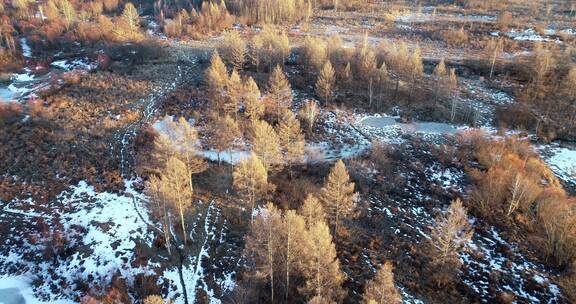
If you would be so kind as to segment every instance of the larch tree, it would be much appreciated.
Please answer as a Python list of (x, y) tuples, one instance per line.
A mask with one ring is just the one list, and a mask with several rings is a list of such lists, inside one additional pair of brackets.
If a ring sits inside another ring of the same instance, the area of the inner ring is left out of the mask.
[(164, 193), (177, 211), (179, 213), (183, 237), (185, 246), (187, 243), (187, 233), (184, 215), (186, 211), (192, 204), (193, 193), (190, 190), (188, 182), (189, 180), (188, 175), (188, 171), (185, 164), (176, 157), (170, 157), (166, 163), (166, 167), (162, 174), (162, 180), (167, 183), (170, 190), (168, 193)]
[(269, 78), (268, 83), (268, 94), (274, 102), (276, 109), (276, 116), (278, 120), (279, 120), (283, 110), (289, 109), (292, 104), (293, 96), (291, 86), (282, 69), (278, 64), (274, 69)]
[(306, 280), (305, 286), (301, 287), (301, 293), (311, 298), (315, 296), (319, 296), (325, 299), (339, 302), (343, 297), (346, 294), (341, 285), (345, 277), (341, 270), (337, 256), (336, 249), (331, 237), (328, 226), (323, 222), (316, 222), (310, 229), (308, 235), (308, 248), (309, 256), (304, 262), (302, 273)]
[(251, 121), (256, 121), (260, 119), (264, 113), (265, 108), (262, 98), (261, 93), (256, 83), (252, 77), (249, 77), (245, 84), (244, 90), (245, 94), (243, 98), (244, 110), (244, 115)]
[(449, 71), (447, 82), (447, 88), (449, 93), (449, 97), (450, 97), (452, 101), (451, 112), (451, 121), (454, 121), (456, 115), (457, 103), (459, 98), (458, 85), (458, 76), (456, 75), (456, 71), (453, 67)]
[(377, 73), (376, 77), (378, 82), (379, 92), (380, 100), (379, 98), (380, 106), (382, 106), (383, 98), (385, 96), (383, 96), (387, 89), (388, 79), (388, 70), (386, 65), (384, 61), (378, 70), (377, 69)]
[(250, 157), (240, 162), (235, 168), (233, 174), (233, 184), (236, 191), (247, 200), (251, 216), (251, 221), (253, 221), (253, 212), (257, 202), (270, 190), (274, 187), (268, 183), (268, 174), (266, 169), (256, 154), (252, 153)]
[(241, 71), (246, 61), (247, 48), (246, 44), (237, 31), (232, 30), (227, 32), (224, 36), (224, 38), (220, 47), (220, 52), (224, 60), (228, 63), (236, 70)]
[(237, 113), (239, 109), (240, 102), (244, 94), (244, 86), (240, 77), (240, 76), (236, 70), (233, 70), (228, 80), (226, 88), (226, 95), (224, 99), (224, 103), (222, 106), (222, 110), (225, 114), (230, 116), (237, 117)]
[(311, 134), (316, 121), (319, 114), (320, 110), (315, 100), (309, 100), (304, 103), (304, 104), (299, 112), (300, 117), (305, 123), (307, 125), (309, 134)]
[(212, 54), (210, 67), (207, 69), (205, 78), (207, 84), (210, 97), (214, 100), (214, 110), (219, 111), (224, 98), (226, 92), (225, 90), (228, 83), (228, 73), (226, 67), (217, 51)]
[(402, 303), (402, 297), (398, 289), (395, 285), (392, 264), (387, 262), (378, 269), (374, 278), (366, 283), (362, 301), (363, 304), (398, 304)]
[(309, 304), (335, 304), (338, 303), (333, 300), (324, 298), (325, 297), (320, 296), (316, 295), (318, 296), (315, 296), (306, 303)]
[(326, 61), (321, 70), (316, 83), (315, 87), (315, 91), (318, 96), (324, 99), (325, 105), (330, 101), (334, 93), (335, 81), (335, 72), (330, 61)]
[[(223, 117), (215, 117), (211, 123), (208, 126), (207, 132), (209, 136), (208, 141), (210, 145), (213, 149), (217, 151), (217, 157), (220, 165), (221, 160), (220, 156), (223, 151), (231, 151), (233, 148), (236, 140), (241, 137), (241, 133), (239, 127), (237, 123), (234, 119), (227, 115)], [(230, 157), (232, 157), (232, 153), (230, 153)], [(232, 164), (233, 163), (231, 158), (230, 160)]]
[(137, 32), (140, 27), (140, 15), (134, 6), (135, 5), (130, 2), (129, 2), (124, 6), (124, 10), (122, 13), (122, 20), (127, 27), (128, 32), (133, 33)]
[(286, 109), (277, 127), (277, 132), (280, 142), (280, 147), (281, 147), (285, 162), (290, 170), (291, 174), (292, 165), (302, 161), (304, 157), (305, 140), (300, 127), (300, 123), (292, 111)]
[(369, 104), (372, 105), (374, 92), (376, 74), (377, 70), (377, 62), (376, 57), (374, 53), (371, 49), (367, 49), (363, 54), (360, 58), (360, 65), (359, 70), (363, 80), (365, 80), (367, 84), (367, 90), (369, 98)]
[(283, 266), (284, 278), (285, 301), (291, 299), (290, 294), (293, 288), (291, 278), (295, 277), (301, 270), (302, 261), (306, 259), (307, 255), (306, 251), (307, 239), (307, 232), (304, 219), (293, 210), (287, 210), (283, 217), (283, 226), (281, 232), (281, 245), (280, 254)]
[(67, 0), (61, 0), (57, 3), (59, 3), (59, 8), (65, 27), (69, 30), (72, 26), (75, 21), (77, 16), (76, 11), (73, 5)]
[(321, 70), (322, 66), (324, 65), (327, 60), (327, 46), (325, 41), (321, 38), (317, 37), (307, 36), (304, 41), (302, 46), (303, 52), (302, 56), (303, 60), (302, 64), (305, 66), (309, 74), (314, 74)]
[(275, 293), (274, 291), (277, 284), (275, 276), (275, 271), (280, 263), (278, 255), (278, 248), (280, 248), (280, 230), (282, 226), (282, 220), (280, 212), (272, 203), (268, 203), (264, 209), (261, 209), (251, 225), (250, 231), (246, 237), (245, 246), (245, 254), (248, 266), (255, 272), (255, 276), (259, 278), (263, 278), (267, 279), (270, 290), (270, 303), (275, 303)]
[(321, 198), (329, 220), (333, 227), (334, 235), (336, 238), (341, 218), (348, 215), (353, 211), (355, 194), (354, 191), (354, 183), (350, 181), (349, 175), (344, 163), (342, 160), (338, 160), (332, 169), (324, 186), (321, 193)]
[(307, 227), (312, 227), (315, 223), (320, 222), (324, 222), (326, 218), (326, 214), (322, 205), (318, 198), (313, 194), (308, 194), (302, 205), (299, 209), (299, 213), (304, 219), (306, 223)]
[(167, 193), (171, 193), (171, 189), (166, 181), (155, 175), (152, 175), (146, 184), (145, 191), (146, 195), (150, 198), (148, 202), (152, 205), (148, 208), (151, 210), (154, 217), (161, 222), (162, 226), (161, 233), (164, 238), (166, 248), (170, 256), (171, 254), (171, 226), (172, 220), (170, 216), (170, 212), (168, 210), (168, 197)]
[(188, 171), (190, 192), (193, 188), (192, 178), (193, 174), (201, 173), (207, 169), (207, 165), (205, 161), (197, 156), (197, 151), (198, 135), (196, 130), (184, 117), (180, 117), (176, 122), (170, 116), (166, 116), (162, 121), (163, 129), (162, 133), (154, 140), (154, 160), (157, 168), (163, 167), (168, 159), (173, 156), (178, 158), (185, 163)]
[(441, 92), (443, 96), (447, 88), (447, 72), (445, 64), (443, 57), (439, 63), (438, 63), (433, 72), (434, 79), (436, 83), (436, 87), (434, 91), (434, 101), (437, 102), (438, 100), (439, 94)]
[(267, 122), (262, 120), (258, 121), (255, 121), (252, 126), (252, 139), (253, 151), (260, 159), (269, 172), (274, 167), (281, 167), (282, 161), (282, 156), (280, 144), (280, 140), (276, 132)]
[(435, 226), (432, 227), (429, 243), (430, 260), (432, 265), (435, 269), (433, 277), (437, 285), (441, 286), (448, 282), (453, 281), (458, 274), (461, 264), (459, 257), (459, 253), (471, 239), (473, 232), (471, 225), (467, 217), (467, 211), (460, 199), (456, 199), (451, 204), (446, 211), (437, 217)]
[(173, 301), (169, 300), (168, 301), (164, 301), (161, 296), (155, 295), (150, 295), (152, 296), (148, 296), (144, 299), (143, 304), (173, 304)]
[(412, 84), (412, 87), (410, 91), (410, 97), (412, 96), (412, 92), (413, 92), (416, 85), (417, 80), (423, 75), (424, 69), (422, 61), (421, 50), (419, 47), (415, 47), (417, 48), (413, 50), (412, 55), (410, 59), (410, 80)]

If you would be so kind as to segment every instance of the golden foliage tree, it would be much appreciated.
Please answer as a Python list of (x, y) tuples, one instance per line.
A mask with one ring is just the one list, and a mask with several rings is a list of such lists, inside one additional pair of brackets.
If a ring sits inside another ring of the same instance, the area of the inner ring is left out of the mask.
[(279, 230), (282, 225), (282, 221), (280, 212), (272, 203), (268, 203), (265, 209), (260, 211), (252, 223), (250, 231), (246, 237), (245, 246), (245, 255), (247, 259), (247, 263), (253, 270), (257, 278), (267, 278), (270, 289), (270, 303), (274, 302), (275, 296), (275, 288), (276, 282), (275, 273), (280, 262), (278, 255), (278, 250), (281, 241), (279, 237), (280, 235)]
[(247, 46), (243, 39), (242, 39), (237, 31), (228, 31), (224, 36), (224, 38), (220, 47), (220, 52), (224, 60), (228, 63), (236, 70), (241, 70), (246, 62)]
[(174, 209), (179, 213), (184, 243), (186, 246), (187, 242), (187, 233), (184, 215), (186, 211), (192, 204), (193, 194), (188, 184), (189, 178), (188, 171), (185, 164), (176, 157), (170, 157), (166, 163), (166, 167), (162, 173), (162, 181), (167, 183), (167, 189), (171, 189), (168, 193), (164, 193), (170, 202), (174, 205)]
[(325, 299), (340, 302), (345, 294), (341, 286), (345, 278), (340, 269), (335, 247), (327, 225), (323, 222), (317, 222), (309, 229), (309, 250), (310, 254), (305, 262), (304, 268), (302, 273), (306, 279), (306, 284), (301, 288), (301, 292), (307, 295), (311, 298), (315, 296), (319, 296)]
[(250, 157), (240, 162), (233, 171), (233, 183), (235, 190), (248, 201), (248, 205), (250, 208), (251, 220), (253, 220), (253, 214), (256, 203), (261, 198), (272, 188), (272, 185), (268, 184), (268, 174), (266, 169), (256, 154), (252, 153)]
[(321, 198), (325, 209), (327, 213), (327, 217), (332, 225), (334, 230), (334, 236), (337, 236), (338, 229), (341, 218), (348, 215), (352, 212), (354, 205), (354, 199), (355, 195), (354, 190), (354, 183), (350, 181), (349, 175), (344, 163), (342, 160), (338, 160), (332, 169), (324, 186), (322, 189)]
[[(241, 133), (237, 123), (234, 119), (227, 115), (222, 117), (215, 117), (208, 126), (207, 132), (209, 137), (208, 141), (211, 147), (217, 151), (217, 156), (219, 164), (221, 161), (220, 155), (224, 151), (231, 151), (234, 146), (235, 141), (241, 136)], [(234, 162), (230, 159), (231, 164)], [(230, 153), (230, 157), (232, 157), (232, 153)]]
[(280, 144), (284, 157), (285, 161), (290, 169), (294, 163), (295, 164), (302, 161), (304, 156), (305, 141), (301, 130), (299, 121), (296, 118), (292, 111), (286, 109), (277, 127), (277, 133), (280, 140)]
[(198, 141), (198, 135), (196, 130), (184, 117), (180, 117), (176, 122), (170, 116), (166, 116), (162, 121), (163, 131), (154, 141), (154, 162), (153, 166), (157, 168), (163, 168), (170, 157), (176, 157), (185, 163), (188, 171), (190, 192), (193, 191), (192, 175), (202, 172), (208, 168), (206, 162), (197, 156), (197, 150), (196, 146)]
[(249, 47), (249, 56), (251, 61), (256, 67), (257, 71), (259, 71), (259, 67), (263, 65), (271, 71), (277, 65), (284, 65), (284, 63), (290, 53), (290, 46), (288, 37), (285, 32), (274, 27), (270, 26), (264, 26), (261, 32), (253, 37)]
[(398, 304), (402, 303), (402, 298), (400, 293), (394, 282), (394, 276), (391, 262), (387, 262), (378, 269), (374, 278), (366, 283), (362, 301), (365, 304)]
[(277, 119), (279, 120), (283, 111), (289, 109), (292, 104), (293, 96), (291, 86), (282, 69), (278, 64), (274, 69), (269, 78), (268, 83), (268, 94), (271, 99), (275, 105), (276, 114)]
[(209, 95), (215, 103), (214, 107), (218, 112), (225, 96), (226, 91), (225, 90), (228, 83), (228, 73), (225, 65), (217, 51), (212, 54), (210, 66), (207, 70), (205, 78), (208, 87)]
[(265, 106), (261, 99), (262, 98), (261, 93), (256, 83), (252, 77), (249, 77), (245, 84), (245, 93), (243, 101), (244, 103), (244, 114), (249, 120), (254, 121), (259, 120), (262, 116), (264, 114)]
[(266, 122), (261, 120), (253, 122), (252, 129), (252, 139), (253, 151), (260, 159), (269, 172), (274, 167), (280, 167), (282, 162), (282, 157), (280, 145), (280, 140), (274, 129)]
[(307, 227), (312, 227), (316, 222), (325, 222), (326, 215), (323, 207), (319, 199), (313, 194), (308, 194), (302, 205), (299, 210), (300, 215), (303, 217), (306, 223)]
[(430, 256), (431, 262), (435, 270), (432, 277), (438, 286), (442, 286), (453, 281), (458, 274), (461, 264), (459, 257), (459, 253), (471, 239), (473, 231), (467, 217), (467, 211), (460, 199), (456, 199), (451, 204), (448, 209), (437, 217), (435, 226), (432, 229), (429, 242), (430, 246)]
[(326, 105), (330, 99), (331, 100), (334, 93), (335, 79), (335, 72), (329, 60), (324, 65), (321, 70), (315, 86), (315, 91), (318, 96), (324, 99)]

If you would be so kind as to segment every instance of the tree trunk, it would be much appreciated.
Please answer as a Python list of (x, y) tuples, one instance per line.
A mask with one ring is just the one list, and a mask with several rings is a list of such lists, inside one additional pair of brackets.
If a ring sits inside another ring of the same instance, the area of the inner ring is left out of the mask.
[(274, 273), (273, 275), (274, 270), (273, 265), (272, 244), (272, 229), (271, 224), (269, 224), (268, 247), (268, 253), (270, 272), (270, 278), (271, 298), (271, 303), (275, 302), (274, 301)]

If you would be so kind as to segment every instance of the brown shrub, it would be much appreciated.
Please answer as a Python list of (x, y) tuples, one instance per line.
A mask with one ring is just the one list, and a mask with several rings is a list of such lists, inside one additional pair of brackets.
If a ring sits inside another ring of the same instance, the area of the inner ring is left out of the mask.
[(509, 11), (504, 11), (498, 15), (497, 22), (499, 27), (501, 31), (507, 31), (509, 27), (510, 24), (512, 23), (513, 17), (512, 13), (508, 12)]
[(440, 35), (441, 39), (449, 45), (449, 46), (454, 47), (460, 47), (465, 46), (469, 39), (467, 31), (462, 27), (463, 28), (457, 29), (451, 28), (442, 32)]

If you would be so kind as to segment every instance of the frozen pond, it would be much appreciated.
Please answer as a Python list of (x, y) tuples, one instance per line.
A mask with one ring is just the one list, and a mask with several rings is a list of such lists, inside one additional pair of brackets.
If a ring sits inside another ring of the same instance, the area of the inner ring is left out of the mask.
[(458, 128), (453, 125), (445, 123), (429, 122), (420, 122), (404, 123), (398, 122), (396, 117), (387, 117), (371, 116), (365, 118), (360, 121), (360, 124), (371, 127), (375, 128), (398, 127), (403, 131), (409, 133), (417, 133), (440, 134), (454, 134), (458, 132)]

